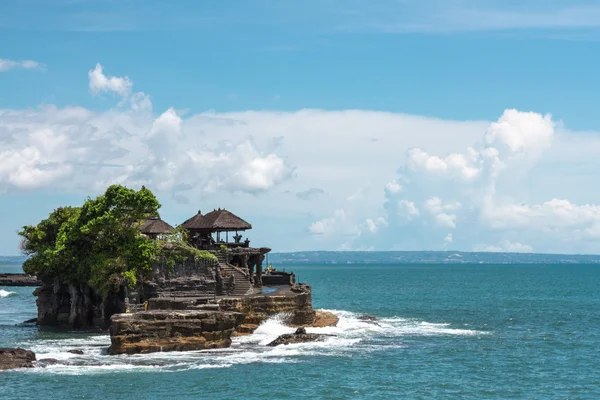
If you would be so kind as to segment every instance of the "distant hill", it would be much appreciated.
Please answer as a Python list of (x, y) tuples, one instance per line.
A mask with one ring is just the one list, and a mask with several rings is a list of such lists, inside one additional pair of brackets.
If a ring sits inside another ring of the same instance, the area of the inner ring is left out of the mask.
[(549, 254), (503, 253), (480, 252), (442, 251), (391, 251), (387, 252), (317, 251), (305, 251), (289, 253), (275, 253), (269, 254), (269, 263), (276, 265), (304, 265), (353, 264), (435, 264), (445, 263), (452, 264), (563, 264), (567, 263), (576, 264), (595, 264), (600, 263), (600, 255), (571, 255)]
[(21, 264), (25, 261), (26, 257), (22, 256), (0, 256), (0, 265), (5, 264), (3, 265), (10, 264)]
[[(324, 265), (347, 264), (438, 264), (442, 263), (455, 264), (600, 264), (600, 255), (572, 255), (550, 254), (506, 253), (449, 251), (390, 251), (380, 252), (358, 251), (304, 251), (302, 252), (276, 253), (268, 253), (268, 261), (274, 265)], [(26, 257), (22, 256), (0, 256), (0, 265), (21, 264), (25, 261)]]

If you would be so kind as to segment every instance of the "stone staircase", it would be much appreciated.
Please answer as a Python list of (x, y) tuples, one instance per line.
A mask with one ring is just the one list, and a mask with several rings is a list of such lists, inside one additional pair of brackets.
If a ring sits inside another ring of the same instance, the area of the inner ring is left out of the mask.
[(227, 256), (226, 252), (222, 251), (218, 251), (216, 255), (222, 271), (229, 276), (233, 275), (235, 284), (232, 292), (228, 293), (229, 295), (240, 296), (248, 295), (253, 293), (253, 288), (247, 273), (236, 267), (232, 265), (227, 262)]

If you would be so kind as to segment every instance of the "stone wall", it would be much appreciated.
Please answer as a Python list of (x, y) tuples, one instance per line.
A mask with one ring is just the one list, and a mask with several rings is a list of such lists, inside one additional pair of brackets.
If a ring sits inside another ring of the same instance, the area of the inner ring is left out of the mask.
[(140, 282), (137, 288), (128, 295), (131, 303), (142, 303), (150, 298), (161, 297), (202, 297), (214, 295), (217, 291), (217, 276), (218, 262), (208, 259), (203, 259), (195, 260), (191, 258), (182, 263), (177, 264), (170, 269), (165, 258), (161, 257), (155, 262), (151, 276), (146, 281)]

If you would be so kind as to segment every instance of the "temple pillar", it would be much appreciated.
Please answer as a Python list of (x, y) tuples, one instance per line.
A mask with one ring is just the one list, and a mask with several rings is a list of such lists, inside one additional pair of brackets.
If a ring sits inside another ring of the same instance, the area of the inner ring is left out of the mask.
[(262, 264), (265, 257), (262, 253), (257, 258), (258, 260), (256, 270), (256, 281), (255, 286), (258, 287), (262, 287)]
[(254, 285), (255, 280), (254, 279), (254, 268), (256, 264), (256, 262), (254, 257), (251, 257), (248, 264), (248, 270), (251, 283)]

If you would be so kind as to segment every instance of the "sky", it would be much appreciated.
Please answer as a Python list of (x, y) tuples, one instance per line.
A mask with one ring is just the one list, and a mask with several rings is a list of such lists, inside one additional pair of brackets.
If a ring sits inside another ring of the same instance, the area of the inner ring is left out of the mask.
[(135, 189), (144, 185), (154, 191), (162, 205), (161, 218), (176, 226), (198, 212), (225, 207), (254, 225), (247, 235), (253, 245), (270, 247), (275, 251), (330, 250), (446, 250), (600, 254), (600, 116), (597, 99), (600, 87), (600, 2), (588, 0), (291, 0), (165, 1), (152, 0), (2, 0), (0, 8), (0, 255), (19, 255), (19, 228), (37, 223), (58, 206), (81, 204), (116, 182)]

